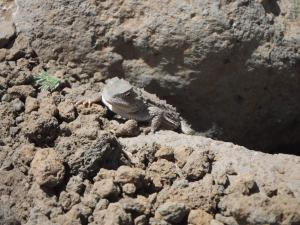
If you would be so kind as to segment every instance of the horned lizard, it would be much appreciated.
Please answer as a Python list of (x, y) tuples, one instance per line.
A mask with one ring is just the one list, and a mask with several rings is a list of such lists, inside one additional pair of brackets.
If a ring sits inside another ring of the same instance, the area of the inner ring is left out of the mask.
[(194, 132), (173, 106), (169, 104), (164, 100), (159, 99), (156, 95), (148, 92), (141, 88), (136, 87), (132, 85), (126, 80), (115, 77), (108, 80), (102, 91), (101, 96), (99, 95), (87, 100), (78, 101), (77, 104), (86, 103), (90, 104), (101, 100), (110, 110), (126, 119), (132, 119), (138, 121), (145, 121), (151, 123), (151, 131), (154, 132), (160, 129), (173, 130), (179, 130), (187, 134), (193, 134)]

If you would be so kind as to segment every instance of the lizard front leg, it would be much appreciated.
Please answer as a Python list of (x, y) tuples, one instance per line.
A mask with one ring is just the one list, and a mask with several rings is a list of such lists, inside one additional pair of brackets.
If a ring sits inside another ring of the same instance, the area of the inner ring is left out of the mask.
[(83, 96), (79, 99), (76, 101), (75, 106), (77, 106), (81, 104), (84, 104), (82, 105), (90, 107), (93, 103), (97, 103), (101, 101), (102, 94), (100, 93), (95, 94), (90, 96), (86, 96), (88, 97)]
[(153, 117), (151, 123), (151, 132), (153, 132), (153, 133), (159, 129), (161, 125), (163, 120), (163, 116), (162, 113), (159, 113), (159, 114)]

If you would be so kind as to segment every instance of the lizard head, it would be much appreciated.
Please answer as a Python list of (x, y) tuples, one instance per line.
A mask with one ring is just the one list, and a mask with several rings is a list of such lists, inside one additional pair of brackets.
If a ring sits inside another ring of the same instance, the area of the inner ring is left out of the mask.
[(114, 77), (108, 81), (103, 90), (103, 96), (108, 103), (116, 105), (118, 104), (123, 105), (127, 103), (130, 103), (134, 96), (133, 86), (127, 81), (122, 79), (117, 78), (119, 77)]

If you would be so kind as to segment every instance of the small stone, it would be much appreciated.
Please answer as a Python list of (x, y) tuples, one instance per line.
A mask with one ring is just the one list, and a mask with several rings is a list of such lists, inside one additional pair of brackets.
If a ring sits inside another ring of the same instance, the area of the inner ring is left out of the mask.
[(131, 183), (135, 184), (137, 188), (142, 187), (145, 182), (145, 171), (141, 169), (137, 168), (133, 168), (126, 166), (123, 166), (119, 167), (116, 174), (116, 179), (115, 177), (116, 182), (123, 184), (127, 183)]
[(46, 148), (48, 149), (42, 149), (37, 151), (31, 165), (30, 173), (34, 176), (36, 181), (40, 186), (50, 188), (60, 185), (63, 182), (65, 174), (65, 169), (61, 157), (57, 154), (55, 150), (50, 148)]
[(95, 72), (93, 76), (94, 80), (94, 82), (101, 82), (105, 80), (106, 78), (107, 80), (107, 76), (104, 76), (103, 73), (99, 72)]
[(186, 177), (188, 180), (192, 180), (193, 181), (198, 180), (204, 177), (204, 175), (208, 173), (211, 170), (212, 158), (211, 154), (207, 151), (202, 152), (198, 151), (194, 151), (189, 157), (186, 163), (182, 169), (183, 173)]
[(114, 179), (116, 172), (115, 170), (108, 170), (104, 168), (101, 168), (97, 175), (93, 178), (94, 182), (104, 179)]
[(136, 191), (136, 186), (132, 183), (126, 183), (128, 184), (124, 184), (122, 187), (123, 192), (128, 195), (134, 195)]
[(135, 214), (145, 214), (143, 213), (147, 210), (146, 209), (145, 205), (141, 203), (138, 199), (130, 198), (122, 198), (119, 202), (122, 206), (125, 211), (128, 212)]
[(188, 158), (192, 153), (194, 150), (192, 148), (186, 147), (178, 147), (180, 148), (175, 148), (174, 152), (174, 156), (177, 163), (178, 167), (182, 168), (185, 164)]
[(134, 225), (147, 225), (148, 223), (147, 224), (148, 220), (147, 222), (147, 217), (144, 215), (143, 215), (136, 217), (134, 220)]
[(15, 112), (19, 112), (23, 111), (24, 107), (25, 109), (25, 104), (21, 101), (18, 99), (14, 99), (12, 103), (13, 105), (13, 107)]
[(19, 132), (20, 128), (18, 127), (10, 127), (10, 135), (13, 136), (14, 136)]
[(95, 208), (95, 211), (100, 210), (108, 209), (107, 208), (109, 204), (109, 201), (106, 199), (100, 199), (97, 204)]
[(83, 180), (79, 175), (77, 176), (73, 176), (70, 178), (66, 187), (66, 190), (69, 192), (75, 192), (79, 194), (82, 194), (85, 188), (85, 186), (83, 182)]
[(120, 192), (120, 191), (117, 185), (114, 184), (113, 179), (105, 179), (95, 182), (91, 191), (91, 193), (96, 195), (100, 198), (98, 199), (102, 199), (104, 198), (114, 200), (119, 196)]
[(11, 99), (10, 95), (6, 94), (4, 94), (1, 99), (1, 101), (5, 102), (9, 102)]
[(33, 111), (37, 111), (39, 107), (39, 103), (37, 99), (29, 96), (26, 98), (25, 105), (25, 113), (29, 113)]
[(33, 145), (29, 145), (28, 144), (21, 146), (20, 149), (17, 149), (18, 153), (18, 158), (17, 160), (22, 163), (28, 166), (29, 166), (33, 159), (35, 155), (36, 151), (35, 147)]
[(29, 96), (33, 97), (35, 94), (35, 89), (30, 85), (17, 85), (10, 88), (8, 88), (7, 93), (11, 95), (14, 98), (22, 98), (24, 99), (28, 97)]
[(185, 220), (189, 212), (189, 209), (182, 203), (171, 202), (167, 202), (162, 205), (160, 205), (157, 209), (155, 213), (155, 218), (160, 219), (162, 219), (168, 222), (176, 224), (184, 224), (184, 218)]
[(57, 106), (59, 112), (59, 116), (64, 120), (68, 122), (73, 121), (76, 117), (76, 113), (75, 106), (69, 101), (65, 101), (60, 103), (59, 102), (58, 108)]
[(123, 124), (119, 125), (116, 131), (116, 136), (121, 137), (130, 137), (137, 136), (140, 132), (137, 121), (133, 120), (128, 120)]
[(19, 124), (24, 121), (24, 120), (23, 116), (18, 116), (18, 118), (17, 116), (15, 120), (17, 125), (18, 124)]
[(169, 161), (174, 161), (174, 150), (173, 148), (164, 146), (164, 147), (159, 148), (157, 152), (155, 153), (155, 157), (158, 158), (165, 159)]
[(155, 186), (155, 187), (160, 188), (164, 185), (171, 185), (173, 182), (177, 177), (177, 170), (175, 164), (171, 162), (164, 159), (159, 159), (158, 161), (151, 164), (147, 171), (148, 176), (150, 176)]
[(104, 210), (95, 210), (93, 213), (94, 221), (99, 221), (96, 223), (92, 223), (92, 225), (110, 225), (108, 224), (115, 225), (132, 225), (133, 223), (132, 219), (130, 214), (126, 213), (124, 209), (122, 208), (121, 204), (117, 203), (112, 203), (110, 204), (109, 204), (108, 208)]
[(204, 211), (200, 209), (196, 209), (198, 210), (191, 210), (188, 217), (188, 224), (195, 225), (210, 225), (211, 221), (213, 220), (213, 216)]

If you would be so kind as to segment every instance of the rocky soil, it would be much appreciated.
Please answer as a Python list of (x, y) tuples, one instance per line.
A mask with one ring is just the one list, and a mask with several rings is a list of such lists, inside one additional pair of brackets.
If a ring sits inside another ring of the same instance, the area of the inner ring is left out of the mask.
[[(180, 80), (163, 73), (161, 96), (167, 89), (162, 88), (168, 86), (174, 90), (165, 97), (178, 93), (178, 85), (186, 75), (183, 71), (199, 69), (210, 76), (216, 72), (211, 66), (211, 73), (206, 73), (211, 64), (224, 56), (229, 57), (226, 65), (234, 63), (240, 74), (244, 70), (242, 65), (235, 61), (237, 52), (250, 48), (256, 52), (266, 44), (261, 36), (244, 36), (247, 22), (253, 20), (252, 27), (271, 26), (266, 19), (272, 14), (278, 14), (278, 8), (270, 1), (223, 1), (219, 4), (237, 4), (236, 9), (228, 14), (237, 13), (244, 22), (230, 31), (241, 31), (227, 36), (232, 42), (235, 35), (241, 35), (240, 44), (234, 44), (229, 48), (223, 45), (227, 39), (222, 39), (227, 31), (227, 26), (219, 26), (220, 21), (226, 23), (221, 14), (214, 14), (210, 11), (201, 14), (194, 1), (181, 1), (181, 8), (172, 1), (141, 3), (125, 1), (58, 1), (43, 1), (43, 7), (36, 8), (42, 1), (16, 1), (19, 5), (17, 13), (13, 16), (16, 6), (12, 1), (0, 1), (0, 190), (0, 225), (147, 225), (241, 225), (272, 224), (295, 225), (300, 224), (300, 156), (262, 153), (227, 142), (217, 141), (206, 137), (185, 135), (170, 131), (160, 131), (154, 134), (147, 134), (147, 124), (123, 120), (109, 111), (101, 104), (75, 106), (75, 102), (83, 96), (92, 95), (102, 89), (106, 78), (117, 72), (126, 77), (134, 80), (130, 74), (144, 74), (144, 81), (150, 78), (159, 79), (158, 74), (163, 71), (173, 74), (174, 65), (178, 65), (176, 75), (182, 74)], [(275, 45), (268, 63), (270, 70), (278, 69), (277, 76), (270, 72), (270, 77), (279, 76), (288, 71), (295, 76), (294, 84), (285, 83), (291, 92), (285, 93), (291, 102), (286, 102), (293, 110), (299, 107), (295, 90), (298, 80), (297, 47), (280, 46), (282, 39)], [(34, 76), (44, 70), (63, 81), (55, 92), (41, 91), (34, 83)], [(183, 16), (189, 12), (189, 17), (181, 23), (192, 22), (193, 28), (198, 24), (198, 29), (185, 28), (197, 32), (188, 39), (177, 34), (183, 31), (179, 28), (168, 34), (180, 20), (171, 16), (176, 10)], [(297, 43), (297, 20), (290, 19), (289, 36), (284, 36), (284, 44)], [(161, 18), (152, 21), (146, 9), (154, 9), (155, 4), (173, 6), (156, 12), (164, 15), (164, 23), (160, 23)], [(295, 122), (287, 134), (281, 129), (281, 138), (292, 144), (298, 134), (299, 128)], [(252, 69), (247, 76), (262, 75), (262, 81), (266, 81), (263, 65)], [(184, 47), (185, 63), (171, 57)], [(256, 141), (267, 140), (268, 136), (276, 137), (276, 131), (269, 130)], [(203, 27), (213, 29), (209, 36), (204, 32), (197, 42), (195, 39)], [(233, 85), (222, 79), (215, 77), (217, 83), (222, 86)], [(255, 9), (266, 10), (257, 22)], [(92, 38), (95, 31), (83, 32), (96, 26), (99, 37)], [(151, 28), (147, 34), (141, 27), (131, 25), (136, 23)], [(292, 18), (299, 8), (294, 7), (287, 18)], [(250, 20), (244, 10), (250, 10), (254, 18)], [(194, 6), (195, 13), (185, 6), (188, 2)], [(62, 4), (67, 10), (64, 14), (59, 14)], [(146, 62), (153, 66), (145, 74)], [(200, 72), (192, 76), (199, 83)], [(141, 20), (147, 18), (148, 24), (137, 20), (137, 14)], [(67, 43), (66, 34), (75, 38)], [(206, 45), (214, 35), (216, 42)], [(165, 36), (177, 38), (165, 42)], [(269, 35), (268, 31), (259, 30), (260, 34)], [(280, 54), (286, 54), (286, 58), (275, 58)], [(208, 15), (220, 19), (208, 20)], [(288, 2), (279, 1), (280, 7)], [(276, 64), (281, 60), (286, 60), (284, 64)], [(295, 118), (291, 114), (285, 121)], [(202, 4), (212, 5), (213, 0)], [(50, 18), (57, 22), (50, 25)], [(286, 140), (289, 134), (297, 134)], [(252, 41), (258, 37), (262, 38), (257, 42)], [(66, 27), (58, 32), (57, 27)], [(149, 88), (154, 83), (149, 79)], [(275, 24), (281, 20), (273, 18)], [(238, 118), (230, 122), (241, 122)], [(279, 103), (275, 97), (273, 104)], [(127, 25), (128, 33), (123, 31)], [(151, 27), (156, 20), (157, 26)], [(286, 98), (282, 96), (281, 100), (285, 102)], [(41, 16), (43, 11), (48, 16)], [(172, 79), (174, 86), (169, 86)], [(22, 17), (26, 9), (27, 15)], [(296, 1), (289, 3), (297, 5)]]

